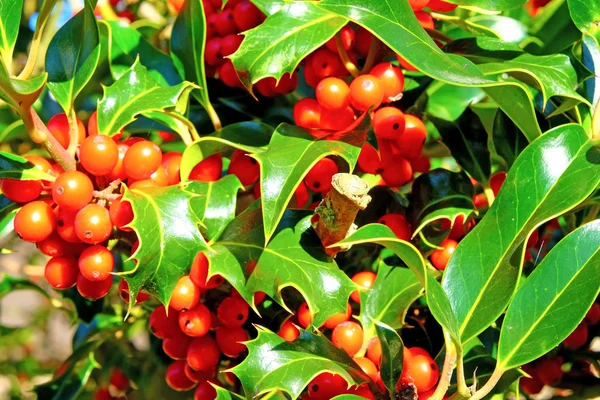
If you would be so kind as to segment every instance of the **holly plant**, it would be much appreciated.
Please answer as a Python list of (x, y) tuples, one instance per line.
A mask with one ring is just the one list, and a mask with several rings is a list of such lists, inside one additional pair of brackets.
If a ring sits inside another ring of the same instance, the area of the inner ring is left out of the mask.
[[(72, 354), (66, 359), (34, 361), (25, 350), (0, 367), (10, 377), (12, 398), (65, 399), (402, 399), (495, 399), (537, 395), (592, 397), (599, 384), (600, 284), (600, 2), (585, 0), (288, 0), (0, 0), (0, 257), (8, 260), (16, 254), (30, 259), (0, 274), (0, 297), (30, 289), (46, 297), (45, 307), (66, 314), (73, 325)], [(2, 320), (0, 348), (34, 346), (40, 337)], [(18, 307), (19, 296), (4, 298), (3, 307)]]

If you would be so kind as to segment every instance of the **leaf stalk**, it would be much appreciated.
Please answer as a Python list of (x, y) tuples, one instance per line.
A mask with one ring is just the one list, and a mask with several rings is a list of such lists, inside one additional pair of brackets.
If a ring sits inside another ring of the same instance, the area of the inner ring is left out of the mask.
[(343, 45), (341, 37), (338, 32), (335, 36), (336, 48), (342, 62), (349, 73), (354, 77), (360, 76), (360, 70), (356, 66), (350, 59)]

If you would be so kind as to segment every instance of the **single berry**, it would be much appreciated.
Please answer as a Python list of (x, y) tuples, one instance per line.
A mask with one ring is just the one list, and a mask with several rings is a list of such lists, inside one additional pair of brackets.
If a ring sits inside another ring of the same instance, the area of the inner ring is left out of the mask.
[(193, 388), (196, 384), (185, 375), (185, 365), (186, 361), (182, 360), (175, 361), (167, 368), (165, 378), (167, 383), (169, 387), (176, 391), (187, 391)]
[(369, 73), (369, 74), (378, 78), (382, 85), (384, 93), (384, 103), (398, 100), (404, 89), (404, 83), (405, 79), (402, 70), (398, 67), (388, 62), (377, 64)]
[(199, 181), (208, 182), (217, 181), (221, 177), (222, 173), (222, 158), (220, 154), (216, 153), (206, 158), (200, 162), (194, 167), (190, 173), (189, 178), (191, 180), (195, 180)]
[[(362, 271), (357, 273), (352, 277), (352, 281), (364, 290), (370, 289), (375, 281), (376, 277), (376, 274), (370, 271)], [(360, 296), (358, 291), (356, 291), (351, 294), (351, 298), (357, 303), (360, 303)]]
[(95, 244), (103, 242), (109, 238), (113, 230), (113, 226), (109, 215), (109, 211), (104, 207), (98, 204), (89, 204), (79, 211), (76, 216), (74, 225), (76, 235), (82, 242), (90, 244)]
[(253, 158), (249, 156), (244, 153), (239, 154), (239, 155), (232, 157), (228, 170), (228, 174), (236, 175), (244, 187), (252, 184), (256, 182), (260, 175), (260, 167), (257, 161)]
[(249, 338), (247, 332), (242, 328), (229, 328), (221, 326), (216, 329), (216, 340), (219, 350), (225, 355), (232, 358), (236, 358), (246, 350), (246, 345), (244, 344)]
[(56, 218), (53, 210), (45, 201), (34, 201), (24, 205), (16, 214), (14, 220), (14, 230), (23, 240), (36, 243), (44, 240), (50, 237), (54, 230), (56, 222)]
[(304, 328), (308, 328), (310, 324), (311, 325), (313, 318), (312, 314), (307, 303), (308, 302), (303, 302), (299, 307), (296, 313), (296, 317), (298, 321), (298, 323)]
[(317, 77), (322, 79), (331, 76), (335, 75), (338, 70), (343, 67), (338, 54), (331, 51), (326, 48), (320, 48), (312, 54), (310, 61), (312, 69)]
[(249, 306), (245, 301), (234, 297), (228, 297), (223, 300), (217, 309), (217, 315), (222, 325), (231, 328), (237, 328), (242, 326), (248, 318), (249, 312)]
[(430, 259), (435, 268), (439, 270), (444, 270), (448, 263), (458, 244), (457, 242), (451, 239), (445, 239), (440, 245), (441, 249), (434, 250), (430, 256)]
[(117, 199), (112, 202), (109, 209), (109, 213), (110, 219), (114, 226), (124, 231), (131, 231), (131, 228), (124, 227), (133, 221), (134, 215), (132, 207), (130, 201), (125, 201), (121, 199)]
[(253, 28), (257, 26), (262, 22), (264, 18), (264, 14), (253, 4), (249, 0), (245, 0), (240, 2), (234, 7), (233, 12), (234, 21), (239, 31), (243, 32)]
[(194, 400), (215, 400), (217, 397), (217, 390), (207, 381), (203, 381), (205, 382), (200, 382), (195, 390), (194, 395)]
[(162, 163), (162, 167), (163, 167), (167, 177), (167, 185), (174, 185), (180, 182), (180, 169), (181, 165), (182, 153), (174, 151), (172, 152), (168, 152), (163, 154)]
[(51, 259), (46, 263), (44, 274), (47, 281), (53, 288), (62, 290), (70, 288), (76, 284), (79, 271), (76, 258), (72, 256), (59, 256)]
[(216, 342), (209, 334), (204, 336), (200, 337), (193, 340), (188, 349), (187, 356), (187, 361), (189, 365), (193, 370), (198, 371), (210, 372), (214, 370), (219, 362), (220, 356), (220, 352)]
[(373, 118), (373, 129), (377, 138), (391, 140), (397, 139), (399, 137), (404, 133), (405, 127), (405, 120), (404, 113), (395, 107), (382, 107), (375, 112)]
[(346, 311), (339, 313), (334, 314), (325, 321), (324, 326), (329, 329), (333, 329), (338, 325), (343, 322), (345, 322), (349, 320), (352, 314), (352, 309), (349, 303), (348, 302), (346, 309)]
[(297, 327), (293, 323), (290, 319), (286, 319), (280, 327), (278, 334), (280, 337), (289, 342), (293, 342), (295, 340), (299, 337), (300, 333)]
[(114, 258), (112, 252), (102, 245), (95, 245), (90, 247), (89, 247), (82, 252), (79, 258), (78, 264), (80, 273), (87, 279), (93, 281), (102, 281), (111, 277), (111, 273), (114, 269)]
[(198, 286), (194, 284), (188, 275), (184, 275), (178, 280), (175, 286), (169, 305), (172, 308), (178, 311), (193, 309), (199, 301), (201, 290)]
[(331, 183), (333, 175), (337, 174), (340, 171), (337, 165), (331, 158), (323, 158), (316, 163), (308, 172), (304, 179), (305, 184), (313, 191), (322, 193), (328, 191), (331, 187), (332, 183)]
[(387, 185), (394, 187), (398, 187), (408, 183), (412, 179), (413, 175), (412, 167), (409, 161), (404, 157), (397, 155), (393, 155), (392, 157), (386, 160), (384, 158), (383, 167), (381, 172), (381, 176)]
[(162, 158), (162, 153), (159, 147), (155, 144), (149, 141), (143, 140), (131, 145), (124, 156), (123, 163), (125, 171), (128, 177), (133, 178), (138, 180), (147, 179), (158, 169), (161, 164)]
[(380, 158), (378, 151), (369, 143), (365, 143), (362, 147), (359, 156), (358, 161), (358, 165), (361, 170), (366, 173), (373, 174), (379, 174), (382, 170), (383, 165)]
[(384, 95), (383, 87), (380, 80), (374, 76), (366, 74), (367, 75), (362, 75), (355, 78), (350, 85), (350, 95), (352, 107), (359, 111), (366, 111), (371, 107), (377, 108), (381, 103), (383, 101)]
[(319, 104), (323, 107), (330, 110), (337, 110), (345, 108), (350, 105), (350, 89), (347, 83), (341, 79), (334, 77), (327, 77), (320, 81), (316, 88), (316, 98)]
[(178, 314), (176, 310), (170, 308), (167, 316), (167, 310), (164, 305), (160, 305), (151, 312), (149, 319), (149, 324), (150, 330), (157, 338), (163, 339), (170, 337), (177, 333), (180, 330), (178, 322)]
[(198, 303), (195, 307), (188, 310), (181, 311), (178, 318), (179, 325), (182, 331), (187, 335), (193, 337), (200, 337), (206, 335), (210, 329), (211, 323), (211, 314), (208, 308), (203, 303)]
[(377, 222), (387, 226), (391, 229), (398, 238), (405, 241), (409, 241), (412, 235), (412, 231), (410, 225), (404, 216), (400, 214), (394, 213), (389, 213), (381, 217)]
[(368, 376), (375, 382), (377, 381), (378, 373), (378, 369), (376, 365), (369, 358), (363, 357), (354, 357), (353, 359), (359, 366), (364, 373)]
[(223, 283), (224, 279), (219, 275), (214, 275), (207, 281), (208, 272), (209, 268), (209, 260), (203, 252), (199, 252), (195, 258), (190, 271), (190, 277), (193, 283), (202, 289), (213, 289), (219, 286)]
[(332, 336), (332, 342), (335, 346), (344, 350), (352, 357), (359, 351), (362, 346), (363, 338), (363, 331), (361, 327), (358, 323), (351, 321), (347, 321), (338, 325), (333, 329)]
[(0, 185), (0, 190), (5, 197), (14, 202), (21, 203), (27, 203), (32, 201), (39, 197), (43, 189), (42, 181), (30, 180), (2, 179)]
[[(126, 280), (122, 279), (119, 283), (118, 287), (118, 291), (121, 298), (125, 303), (129, 304), (130, 297), (130, 293), (129, 286)], [(135, 299), (135, 304), (140, 304), (146, 301), (150, 296), (149, 294), (141, 291), (139, 291)]]
[(309, 129), (313, 129), (321, 127), (320, 126), (321, 106), (315, 99), (309, 98), (303, 98), (297, 102), (294, 106), (293, 111), (293, 116), (295, 124), (301, 127)]
[(348, 383), (341, 376), (327, 372), (323, 372), (318, 375), (309, 382), (308, 389), (309, 398), (317, 400), (328, 400), (344, 393), (348, 387)]
[(354, 111), (350, 106), (345, 108), (336, 110), (322, 109), (319, 122), (320, 128), (330, 130), (340, 131), (344, 130), (354, 123), (355, 119)]
[(183, 332), (181, 330), (177, 330), (172, 335), (168, 337), (163, 340), (162, 345), (163, 350), (171, 359), (176, 360), (185, 360), (187, 356), (187, 352), (191, 343), (194, 339)]
[[(342, 47), (347, 51), (351, 50), (354, 46), (356, 38), (354, 30), (351, 26), (345, 25), (336, 35), (341, 39)], [(329, 50), (333, 52), (338, 52), (337, 47), (336, 38), (334, 37), (327, 41), (325, 45)]]
[(111, 137), (103, 135), (96, 135), (94, 136), (90, 136), (81, 143), (79, 151), (79, 159), (83, 167), (91, 174), (97, 176), (101, 176), (109, 174), (115, 167), (119, 160), (119, 150), (117, 145)]
[(112, 276), (102, 281), (93, 281), (86, 279), (81, 273), (77, 277), (77, 281), (76, 283), (77, 289), (81, 296), (87, 299), (94, 301), (99, 299), (105, 296), (109, 292), (112, 285)]
[(57, 205), (62, 208), (74, 210), (79, 210), (89, 204), (93, 196), (93, 185), (89, 177), (83, 173), (78, 171), (70, 171), (64, 173), (57, 178), (52, 187), (52, 198)]
[[(53, 116), (47, 123), (47, 127), (50, 132), (57, 140), (61, 145), (65, 149), (69, 147), (70, 141), (70, 128), (68, 119), (65, 113), (61, 113)], [(84, 139), (86, 134), (85, 127), (82, 121), (77, 118), (77, 133), (78, 143), (81, 143)]]

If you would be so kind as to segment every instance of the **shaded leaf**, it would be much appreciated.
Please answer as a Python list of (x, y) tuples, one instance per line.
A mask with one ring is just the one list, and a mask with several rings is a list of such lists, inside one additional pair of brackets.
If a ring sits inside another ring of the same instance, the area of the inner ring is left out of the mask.
[(600, 284), (598, 280), (600, 273), (600, 218), (575, 230), (558, 243), (544, 258), (517, 292), (509, 307), (502, 324), (498, 352), (499, 367), (503, 369), (514, 368), (532, 361), (542, 356), (563, 341), (580, 323), (600, 292)]
[(453, 121), (460, 117), (470, 104), (475, 103), (485, 98), (485, 94), (480, 88), (464, 87), (454, 86), (439, 82), (433, 82), (427, 89), (428, 99), (425, 112), (435, 117), (450, 121)]
[(42, 295), (46, 298), (50, 298), (49, 294), (40, 287), (32, 282), (26, 279), (16, 278), (6, 274), (2, 273), (0, 276), (0, 299), (13, 291), (18, 290), (32, 290), (37, 292)]
[(505, 11), (510, 10), (521, 7), (528, 1), (526, 0), (448, 0), (448, 2), (462, 6), (475, 7), (487, 10), (500, 11)]
[(55, 177), (47, 173), (42, 171), (23, 157), (10, 153), (0, 151), (0, 178), (7, 178), (21, 180), (45, 180), (54, 181)]
[(488, 326), (504, 311), (518, 283), (524, 252), (524, 244), (535, 227), (571, 209), (591, 194), (600, 181), (600, 154), (597, 145), (591, 142), (581, 127), (577, 125), (564, 125), (546, 133), (523, 151), (511, 169), (495, 201), (484, 217), (460, 243), (450, 260), (443, 276), (442, 285), (447, 294), (459, 324), (460, 334), (463, 343), (481, 332)]
[(594, 75), (585, 81), (585, 86), (587, 98), (592, 104), (592, 109), (596, 109), (598, 103), (600, 99), (600, 46), (597, 39), (595, 37), (587, 35), (583, 35), (582, 45), (583, 63)]
[(402, 373), (404, 360), (403, 355), (404, 344), (396, 331), (391, 327), (379, 321), (374, 321), (375, 327), (377, 331), (377, 335), (381, 344), (381, 363), (380, 372), (382, 382), (393, 397), (396, 391), (396, 386)]
[(519, 128), (508, 118), (505, 113), (500, 110), (499, 109), (494, 120), (492, 135), (494, 146), (497, 154), (503, 158), (508, 168), (512, 166), (521, 152), (523, 151), (528, 144), (527, 140), (523, 135)]

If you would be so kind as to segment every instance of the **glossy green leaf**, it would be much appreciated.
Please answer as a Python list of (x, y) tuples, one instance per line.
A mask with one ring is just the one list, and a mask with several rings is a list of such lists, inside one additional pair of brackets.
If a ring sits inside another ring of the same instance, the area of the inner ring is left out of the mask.
[(149, 74), (147, 69), (137, 60), (128, 72), (122, 75), (113, 85), (104, 88), (104, 96), (98, 103), (98, 133), (112, 136), (118, 134), (120, 130), (135, 119), (139, 114), (147, 112), (159, 112), (169, 110), (180, 113), (186, 111), (190, 91), (196, 87), (192, 83), (186, 82), (170, 87), (164, 87), (158, 84)]
[(366, 28), (379, 38), (389, 47), (426, 75), (449, 84), (461, 86), (483, 87), (485, 91), (532, 139), (541, 134), (529, 96), (522, 84), (510, 81), (500, 81), (486, 77), (472, 62), (465, 58), (454, 54), (446, 54), (440, 50), (431, 37), (422, 29), (407, 1), (402, 1), (394, 3), (360, 0), (350, 3), (344, 0), (323, 0), (317, 3), (319, 8), (350, 18), (354, 22)]
[(267, 15), (271, 15), (275, 13), (283, 7), (285, 3), (283, 0), (253, 0), (253, 4), (257, 6), (261, 11)]
[(464, 222), (468, 216), (476, 211), (473, 201), (474, 188), (467, 175), (463, 172), (456, 173), (444, 169), (438, 168), (421, 175), (414, 180), (410, 198), (411, 209), (410, 218), (412, 225), (416, 227), (413, 231), (413, 237), (427, 225), (442, 218), (446, 218), (453, 221), (461, 214)]
[(271, 76), (278, 79), (285, 73), (292, 73), (303, 59), (332, 37), (348, 22), (347, 18), (330, 13), (318, 8), (316, 4), (311, 2), (286, 3), (276, 12), (268, 17), (261, 25), (244, 33), (245, 38), (238, 50), (230, 57), (244, 85), (249, 88), (255, 83), (263, 78)]
[(228, 175), (215, 182), (197, 182), (187, 186), (187, 190), (198, 195), (189, 200), (191, 208), (201, 221), (201, 231), (204, 237), (208, 240), (215, 240), (225, 228), (235, 217), (237, 194), (243, 187), (238, 178), (234, 175)]
[(521, 7), (528, 1), (526, 0), (448, 0), (448, 2), (462, 6), (470, 7), (474, 7), (487, 10), (500, 11), (505, 11), (510, 10)]
[(396, 390), (396, 386), (402, 373), (404, 360), (403, 355), (404, 343), (394, 328), (379, 321), (374, 321), (374, 323), (381, 346), (381, 357), (380, 372), (382, 381), (392, 396), (394, 396)]
[(325, 140), (316, 140), (303, 128), (282, 123), (274, 132), (268, 147), (266, 151), (254, 154), (254, 158), (258, 161), (261, 167), (261, 188), (265, 236), (267, 241), (273, 234), (287, 205), (293, 196), (296, 189), (310, 169), (322, 158), (331, 155), (340, 156), (352, 170), (358, 159), (360, 148), (344, 142)]
[(506, 369), (514, 368), (532, 361), (542, 356), (556, 346), (570, 334), (582, 320), (600, 292), (600, 283), (597, 279), (600, 275), (600, 218), (579, 228), (568, 235), (550, 251), (518, 290), (510, 305), (503, 321), (498, 351), (498, 360), (499, 368)]
[(246, 121), (226, 126), (226, 127), (210, 135), (205, 136), (188, 146), (184, 152), (181, 163), (181, 170), (180, 172), (182, 180), (188, 179), (190, 173), (195, 166), (206, 157), (216, 153), (225, 153), (230, 152), (234, 149), (239, 149), (250, 153), (254, 153), (264, 151), (270, 140), (273, 132), (273, 128), (266, 124), (256, 121)]
[(84, 8), (59, 29), (50, 42), (46, 55), (46, 69), (48, 73), (48, 88), (56, 100), (67, 114), (71, 112), (75, 99), (92, 77), (100, 60), (100, 43), (99, 32), (93, 7), (89, 0), (85, 0)]
[(217, 392), (217, 396), (215, 400), (242, 400), (245, 398), (233, 392), (227, 390), (219, 386), (215, 385), (213, 386)]
[(460, 243), (450, 260), (443, 276), (442, 285), (447, 294), (459, 324), (460, 334), (463, 343), (481, 332), (494, 321), (506, 308), (518, 283), (523, 259), (524, 243), (534, 228), (574, 207), (591, 194), (600, 181), (600, 157), (597, 144), (592, 143), (579, 125), (564, 125), (546, 133), (523, 151), (511, 169), (495, 201), (484, 217)]
[(9, 66), (12, 62), (13, 50), (17, 40), (23, 7), (24, 0), (0, 1), (0, 55), (2, 56), (2, 60)]
[(45, 71), (42, 75), (26, 80), (10, 76), (10, 75), (4, 63), (0, 63), (0, 98), (10, 105), (14, 109), (30, 106), (37, 100), (45, 86), (48, 74)]
[(473, 37), (469, 38), (458, 39), (448, 43), (444, 48), (445, 52), (461, 55), (471, 60), (476, 63), (495, 62), (499, 60), (509, 60), (525, 53), (518, 45), (495, 38), (485, 37)]
[(503, 158), (508, 168), (510, 168), (515, 162), (520, 153), (523, 151), (528, 144), (527, 140), (517, 126), (507, 117), (505, 113), (500, 110), (499, 109), (494, 120), (492, 135), (493, 143), (497, 154)]
[(513, 43), (518, 44), (528, 37), (528, 28), (521, 22), (516, 19), (501, 15), (476, 15), (469, 18), (465, 19), (465, 25), (471, 29), (468, 30), (480, 35), (484, 32), (493, 32), (495, 36), (508, 43)]
[(128, 225), (136, 232), (139, 242), (139, 248), (132, 257), (137, 260), (137, 264), (133, 270), (124, 272), (122, 276), (128, 283), (130, 291), (130, 307), (132, 306), (136, 296), (141, 288), (157, 297), (163, 304), (168, 305), (174, 288), (179, 278), (189, 272), (193, 261), (198, 252), (209, 248), (199, 230), (201, 219), (190, 207), (190, 199), (199, 196), (194, 188), (199, 183), (193, 182), (186, 186), (174, 186), (162, 188), (147, 188), (143, 190), (128, 190), (122, 198), (131, 203), (135, 219)]
[(571, 16), (571, 18), (579, 30), (585, 34), (596, 37), (597, 40), (600, 40), (600, 28), (597, 23), (600, 19), (600, 3), (594, 1), (580, 0), (568, 0), (568, 5)]
[(40, 170), (24, 158), (14, 154), (0, 151), (0, 178), (6, 178), (22, 180), (45, 180), (54, 181), (55, 177), (47, 173)]
[(259, 326), (257, 338), (246, 343), (250, 354), (237, 366), (231, 371), (239, 378), (247, 398), (253, 398), (279, 389), (286, 392), (295, 400), (300, 395), (310, 380), (322, 372), (331, 372), (339, 375), (351, 384), (359, 384), (366, 380), (363, 372), (345, 352), (337, 348), (322, 335), (301, 331), (300, 337), (293, 342), (289, 343), (274, 333)]
[(332, 315), (346, 311), (349, 296), (357, 287), (338, 266), (334, 260), (325, 254), (322, 244), (313, 229), (310, 220), (313, 213), (301, 211), (287, 211), (282, 220), (277, 231), (260, 256), (254, 271), (248, 280), (247, 287), (251, 293), (262, 291), (285, 307), (282, 291), (285, 287), (293, 287), (299, 291), (305, 299), (313, 316), (313, 324), (317, 327), (321, 325)]
[(369, 331), (373, 326), (373, 321), (378, 321), (389, 326), (393, 329), (398, 329), (402, 328), (406, 314), (409, 308), (421, 294), (422, 290), (422, 285), (411, 270), (406, 268), (387, 265), (383, 260), (378, 263), (377, 278), (370, 290), (361, 294), (361, 313), (359, 317), (364, 331)]
[(476, 103), (485, 98), (485, 94), (480, 88), (464, 87), (454, 86), (439, 82), (434, 82), (428, 86), (426, 92), (428, 96), (427, 104), (425, 109), (426, 113), (445, 120), (452, 121), (456, 120), (472, 103)]
[(202, 0), (187, 0), (179, 13), (177, 18), (173, 26), (171, 37), (171, 55), (178, 70), (181, 77), (188, 81), (193, 82), (200, 87), (192, 93), (195, 97), (206, 110), (213, 109), (208, 94), (204, 64), (204, 56), (206, 37), (206, 21)]
[(425, 262), (421, 254), (411, 243), (398, 239), (396, 236), (387, 226), (379, 224), (369, 224), (359, 229), (354, 233), (345, 239), (337, 243), (335, 246), (344, 245), (355, 245), (369, 243), (375, 243), (386, 247), (395, 253), (411, 270), (425, 289), (427, 303), (436, 319), (443, 327), (447, 329), (456, 341), (458, 340), (458, 330), (457, 323), (448, 298), (435, 278), (427, 272)]
[(108, 49), (109, 64), (113, 78), (118, 79), (129, 70), (139, 57), (139, 62), (148, 69), (148, 74), (158, 83), (162, 86), (169, 86), (181, 83), (181, 79), (172, 61), (168, 55), (160, 51), (145, 39), (140, 32), (129, 25), (121, 22), (99, 20), (100, 33), (107, 38)]
[(479, 117), (468, 107), (465, 111), (456, 121), (452, 122), (433, 117), (430, 118), (438, 130), (445, 145), (449, 148), (452, 155), (463, 169), (473, 178), (483, 184), (487, 184), (491, 173), (491, 164), (490, 153), (487, 145), (488, 137), (487, 133)]

